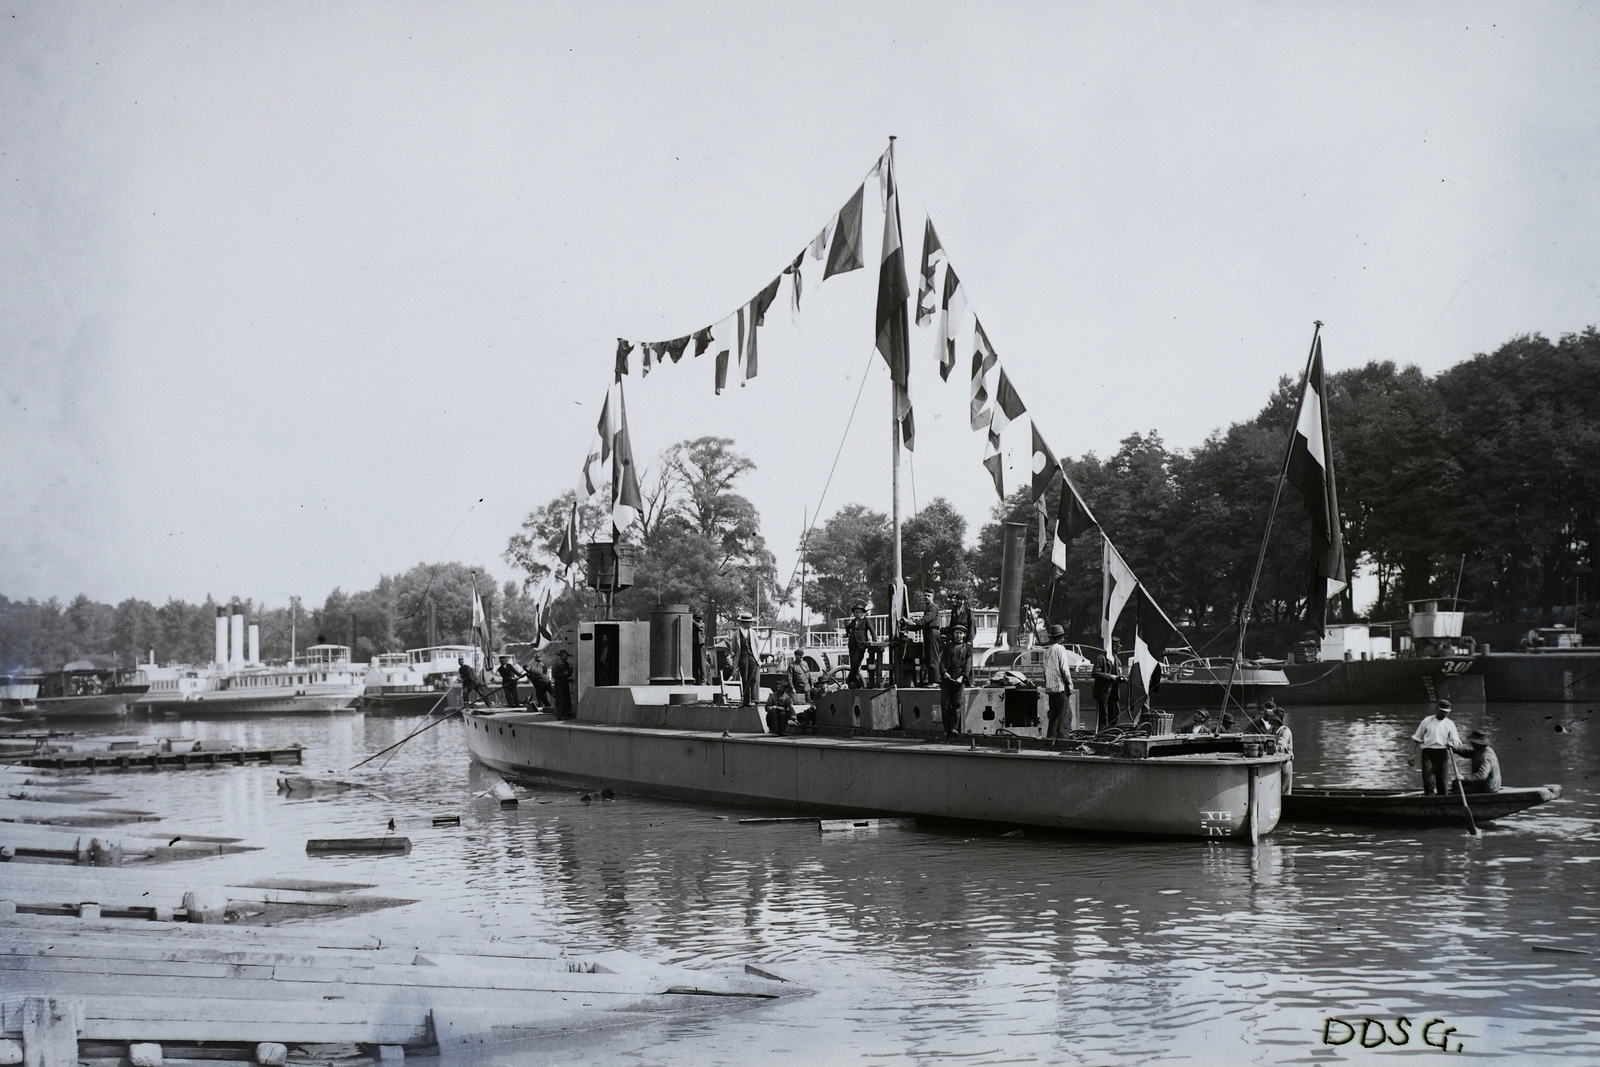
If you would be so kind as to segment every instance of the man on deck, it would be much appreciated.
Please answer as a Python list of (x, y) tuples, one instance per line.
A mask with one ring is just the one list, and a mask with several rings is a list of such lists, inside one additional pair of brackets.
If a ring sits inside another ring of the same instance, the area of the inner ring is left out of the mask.
[(922, 611), (907, 621), (919, 632), (921, 639), (921, 654), (914, 683), (920, 685), (937, 685), (939, 680), (940, 658), (939, 614), (932, 591), (922, 595)]
[(1065, 645), (1066, 633), (1064, 627), (1059, 624), (1049, 626), (1048, 637), (1050, 643), (1044, 648), (1044, 686), (1048, 702), (1048, 723), (1046, 737), (1055, 737), (1066, 716), (1072, 684), (1071, 667)]
[(1447, 765), (1452, 750), (1462, 748), (1462, 743), (1455, 725), (1449, 718), (1451, 707), (1450, 701), (1440, 699), (1435, 715), (1425, 718), (1411, 737), (1419, 752), (1424, 793), (1430, 795), (1448, 793)]
[(967, 632), (964, 625), (956, 624), (951, 627), (952, 641), (943, 647), (939, 667), (939, 681), (942, 692), (942, 702), (941, 715), (946, 736), (953, 736), (960, 732), (960, 717), (964, 702), (964, 689), (970, 674), (971, 647), (967, 640)]
[(1492, 793), (1500, 791), (1502, 785), (1501, 772), (1497, 757), (1489, 742), (1487, 734), (1482, 729), (1474, 729), (1469, 736), (1470, 748), (1457, 749), (1460, 754), (1471, 757), (1470, 771), (1460, 779), (1466, 793)]
[(525, 666), (525, 674), (534, 690), (534, 705), (539, 708), (548, 708), (554, 703), (552, 678), (545, 668), (541, 651), (535, 650), (532, 655), (532, 661)]
[(462, 690), (463, 703), (467, 704), (481, 696), (487, 704), (489, 696), (480, 685), (473, 670), (467, 663), (464, 658), (458, 658), (458, 674)]
[(575, 671), (570, 660), (570, 654), (566, 648), (557, 649), (558, 659), (552, 670), (552, 680), (554, 688), (554, 701), (557, 718), (565, 719), (573, 717), (572, 698), (572, 684), (575, 678)]
[(794, 652), (792, 660), (787, 668), (787, 672), (790, 692), (794, 700), (802, 702), (809, 702), (810, 698), (811, 685), (810, 674), (805, 663), (803, 649), (797, 648)]
[(702, 612), (693, 612), (692, 619), (691, 659), (693, 666), (693, 677), (696, 685), (705, 685), (709, 676), (706, 666), (705, 643), (706, 631)]
[(1290, 757), (1281, 769), (1281, 794), (1288, 794), (1292, 792), (1293, 769), (1293, 735), (1286, 722), (1286, 712), (1269, 700), (1265, 703), (1264, 718), (1266, 728), (1274, 733), (1276, 753)]
[(957, 590), (951, 597), (951, 615), (948, 630), (953, 634), (955, 626), (960, 625), (965, 629), (966, 639), (970, 644), (976, 633), (972, 610), (968, 604), (966, 594)]
[(520, 706), (520, 701), (518, 693), (518, 680), (524, 676), (520, 670), (512, 663), (510, 655), (500, 655), (498, 672), (501, 676), (506, 708)]
[(729, 654), (740, 679), (742, 697), (741, 706), (751, 706), (759, 703), (759, 664), (752, 627), (754, 617), (748, 612), (741, 612), (738, 617), (738, 625), (730, 639)]
[(868, 651), (872, 651), (873, 664), (872, 669), (874, 685), (877, 681), (878, 659), (876, 639), (871, 623), (865, 616), (866, 606), (864, 602), (858, 601), (852, 605), (852, 616), (845, 624), (850, 669), (848, 674), (850, 688), (857, 689), (864, 687), (860, 670), (863, 659)]
[(1102, 652), (1093, 665), (1093, 676), (1094, 680), (1092, 693), (1097, 704), (1098, 719), (1097, 732), (1114, 726), (1120, 717), (1120, 685), (1123, 679), (1118, 655), (1121, 644), (1120, 638), (1112, 637), (1110, 649)]

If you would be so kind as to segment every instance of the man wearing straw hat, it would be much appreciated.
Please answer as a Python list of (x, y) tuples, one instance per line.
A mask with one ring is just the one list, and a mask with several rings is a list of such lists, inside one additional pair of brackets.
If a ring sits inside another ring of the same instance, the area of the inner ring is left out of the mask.
[(1049, 643), (1044, 650), (1044, 687), (1048, 702), (1048, 722), (1045, 737), (1056, 737), (1066, 718), (1072, 684), (1071, 667), (1065, 646), (1066, 634), (1064, 627), (1059, 624), (1052, 624), (1048, 632)]
[(751, 706), (759, 703), (759, 663), (752, 629), (753, 617), (749, 612), (739, 612), (738, 625), (730, 640), (729, 653), (740, 678), (742, 695), (741, 706)]
[(1501, 772), (1497, 756), (1489, 743), (1488, 735), (1482, 729), (1474, 729), (1469, 736), (1470, 748), (1456, 749), (1460, 754), (1471, 758), (1470, 768), (1467, 774), (1461, 776), (1462, 786), (1466, 793), (1492, 793), (1500, 791), (1502, 785)]

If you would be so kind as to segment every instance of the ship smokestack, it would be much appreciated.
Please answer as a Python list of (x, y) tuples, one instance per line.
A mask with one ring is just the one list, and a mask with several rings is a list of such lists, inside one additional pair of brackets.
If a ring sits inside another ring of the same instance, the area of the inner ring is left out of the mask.
[(1006, 522), (1002, 526), (1002, 558), (997, 645), (1016, 649), (1021, 623), (1021, 600), (1026, 558), (1027, 524)]
[(243, 666), (245, 661), (244, 636), (244, 617), (235, 602), (230, 621), (230, 664), (236, 667)]
[(215, 624), (214, 662), (219, 665), (225, 664), (228, 660), (228, 621), (226, 609), (218, 606)]
[(248, 624), (248, 664), (253, 665), (260, 665), (259, 624)]

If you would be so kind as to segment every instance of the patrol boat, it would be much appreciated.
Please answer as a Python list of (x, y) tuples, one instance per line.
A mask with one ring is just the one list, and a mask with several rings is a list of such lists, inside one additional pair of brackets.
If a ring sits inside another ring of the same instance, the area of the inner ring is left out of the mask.
[[(1270, 736), (1172, 736), (1170, 715), (1136, 730), (1048, 737), (1046, 695), (1029, 683), (967, 688), (959, 707), (945, 708), (942, 690), (918, 687), (837, 689), (818, 698), (814, 721), (774, 731), (760, 705), (730, 707), (724, 688), (694, 684), (693, 616), (687, 605), (657, 606), (648, 620), (610, 621), (613, 593), (631, 586), (631, 549), (599, 541), (589, 546), (589, 586), (605, 594), (606, 621), (582, 624), (575, 643), (576, 717), (475, 705), (463, 709), (464, 733), (472, 758), (508, 776), (691, 800), (855, 817), (915, 817), (1110, 833), (1255, 840), (1275, 828), (1280, 816), (1281, 771), (1288, 757), (1275, 752)], [(905, 602), (899, 494), (902, 440), (909, 409), (906, 338), (909, 295), (899, 258), (899, 223), (891, 143), (877, 170), (884, 182), (886, 260), (880, 273), (878, 346), (891, 366), (891, 501), (893, 579), (888, 630), (897, 644)], [(1006, 537), (1000, 623), (1018, 637), (1020, 590), (1023, 538)], [(623, 463), (620, 444), (612, 451), (614, 505)], [(944, 722), (953, 716), (961, 733), (947, 737)], [(626, 441), (625, 410), (615, 440)], [(1076, 726), (1076, 697), (1068, 705)]]

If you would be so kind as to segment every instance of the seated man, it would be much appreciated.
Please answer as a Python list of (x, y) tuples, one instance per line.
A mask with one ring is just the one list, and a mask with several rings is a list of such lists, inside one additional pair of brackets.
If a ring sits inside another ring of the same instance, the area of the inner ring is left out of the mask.
[(1202, 708), (1195, 712), (1189, 733), (1193, 735), (1214, 735), (1215, 731), (1210, 722), (1210, 717), (1208, 711)]
[(1470, 747), (1464, 745), (1454, 751), (1471, 759), (1470, 770), (1460, 778), (1464, 790), (1468, 793), (1497, 793), (1502, 787), (1501, 772), (1497, 757), (1489, 742), (1487, 734), (1482, 729), (1474, 729), (1469, 736)]
[(786, 681), (779, 681), (767, 703), (765, 717), (768, 730), (773, 735), (782, 736), (786, 733), (790, 720), (793, 715), (794, 701)]

